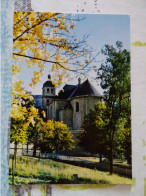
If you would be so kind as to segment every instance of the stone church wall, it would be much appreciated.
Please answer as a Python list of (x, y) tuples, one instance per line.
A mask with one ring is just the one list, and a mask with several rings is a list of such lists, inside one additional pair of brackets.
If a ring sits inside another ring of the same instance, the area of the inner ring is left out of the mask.
[(72, 109), (68, 108), (67, 107), (64, 111), (63, 109), (63, 121), (66, 125), (67, 123), (67, 125), (71, 130), (73, 127), (73, 113)]
[(47, 112), (48, 116), (47, 114), (48, 119), (59, 120), (59, 115), (58, 117), (56, 112), (60, 107), (61, 109), (61, 105), (62, 107), (66, 102), (62, 100), (56, 100), (58, 101), (53, 101), (52, 104), (51, 102), (47, 108)]
[(86, 104), (87, 106), (87, 112), (88, 114), (90, 110), (94, 109), (94, 105), (100, 100), (99, 97), (91, 96), (93, 97), (88, 97), (87, 100)]
[[(78, 97), (75, 97), (75, 98), (71, 100), (71, 104), (73, 108), (73, 129), (76, 130), (80, 130), (82, 129), (82, 125), (84, 120), (84, 116), (91, 110), (89, 109), (93, 109), (95, 104), (99, 101), (99, 98), (94, 96), (82, 96)], [(76, 105), (77, 101), (79, 104), (79, 110), (80, 111), (76, 112)]]

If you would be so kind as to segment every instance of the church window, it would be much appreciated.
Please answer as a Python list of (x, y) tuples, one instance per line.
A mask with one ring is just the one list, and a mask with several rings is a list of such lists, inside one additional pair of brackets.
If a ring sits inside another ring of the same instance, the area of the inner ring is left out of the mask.
[(79, 102), (76, 102), (76, 112), (79, 112)]
[(47, 93), (49, 93), (49, 88), (47, 88)]
[(51, 92), (53, 95), (54, 91), (53, 90), (55, 89), (51, 89)]

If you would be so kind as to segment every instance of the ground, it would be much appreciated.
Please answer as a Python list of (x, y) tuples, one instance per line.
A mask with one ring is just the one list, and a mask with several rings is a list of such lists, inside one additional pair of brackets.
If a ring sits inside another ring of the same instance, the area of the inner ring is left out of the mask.
[[(109, 176), (109, 172), (101, 171), (96, 170), (98, 169), (90, 169), (69, 164), (59, 162), (51, 160), (52, 159), (43, 159), (35, 158), (31, 157), (17, 156), (17, 161), (15, 173), (15, 184), (47, 184), (45, 183), (54, 184), (131, 184), (131, 179), (126, 177), (122, 177), (118, 175), (114, 174)], [(10, 157), (10, 169), (9, 184), (12, 184), (12, 160)]]

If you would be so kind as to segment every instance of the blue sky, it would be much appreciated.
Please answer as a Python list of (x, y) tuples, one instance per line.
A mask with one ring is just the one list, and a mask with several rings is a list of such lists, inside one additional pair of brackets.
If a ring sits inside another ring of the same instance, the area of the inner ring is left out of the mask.
[[(85, 34), (89, 35), (88, 40), (88, 45), (89, 45), (93, 48), (99, 51), (103, 48), (105, 44), (114, 45), (115, 45), (116, 41), (122, 41), (124, 49), (130, 50), (130, 19), (128, 15), (104, 15), (87, 14), (81, 16), (85, 16), (86, 19), (79, 22), (72, 31), (73, 34), (75, 34), (76, 38), (79, 39)], [(43, 83), (47, 80), (47, 76), (49, 72), (50, 71), (46, 69), (46, 71), (42, 79), (42, 80), (43, 81), (38, 83), (35, 89), (30, 89), (29, 84), (33, 75), (34, 68), (27, 68), (24, 64), (25, 70), (21, 73), (19, 78), (24, 82), (24, 86), (26, 90), (30, 91), (34, 94), (40, 94), (42, 93), (42, 89)], [(75, 84), (77, 83), (77, 79), (72, 80), (74, 81), (68, 82), (71, 84)], [(95, 77), (96, 73), (92, 71), (88, 74)], [(99, 60), (99, 61), (104, 59), (105, 58), (101, 55), (98, 56)], [(102, 89), (98, 86), (98, 90), (102, 93)], [(95, 86), (96, 85), (96, 81), (90, 81), (93, 82)], [(100, 64), (100, 62), (98, 66), (99, 68)]]
[(129, 50), (130, 42), (130, 36), (129, 38), (130, 30), (130, 25), (129, 16), (125, 15), (85, 15), (86, 19), (76, 25), (75, 31), (79, 36), (82, 34), (86, 33), (90, 35), (89, 38), (89, 42), (91, 45), (100, 49), (106, 44), (110, 44), (115, 45), (115, 42), (118, 41), (118, 40), (123, 42), (124, 43), (124, 47)]

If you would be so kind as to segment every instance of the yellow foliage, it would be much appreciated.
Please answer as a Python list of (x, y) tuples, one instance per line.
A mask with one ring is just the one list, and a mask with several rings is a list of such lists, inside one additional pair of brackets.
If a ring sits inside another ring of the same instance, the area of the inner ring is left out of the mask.
[[(26, 12), (20, 11), (14, 13), (14, 29), (13, 36), (14, 34), (13, 43), (13, 47), (18, 55), (14, 55), (14, 61), (22, 61), (26, 60), (27, 66), (30, 67), (37, 67), (41, 70), (34, 72), (34, 77), (33, 75), (32, 81), (29, 85), (33, 88), (35, 87), (38, 81), (39, 81), (43, 74), (38, 74), (37, 72), (43, 73), (45, 67), (44, 62), (40, 59), (44, 59), (48, 61), (55, 61), (51, 63), (51, 70), (54, 72), (60, 69), (65, 69), (65, 71), (61, 71), (58, 76), (54, 82), (55, 85), (61, 84), (64, 80), (58, 81), (61, 78), (66, 79), (69, 75), (65, 73), (69, 71), (69, 66), (67, 66), (68, 62), (67, 58), (62, 56), (61, 52), (66, 53), (70, 53), (71, 57), (81, 55), (81, 53), (73, 50), (71, 42), (69, 43), (68, 37), (63, 34), (64, 31), (69, 34), (71, 28), (72, 30), (77, 23), (72, 19), (66, 20), (66, 16), (64, 14), (54, 13), (46, 13)], [(13, 67), (14, 72), (20, 72), (20, 66), (18, 70), (14, 70), (18, 67)], [(23, 55), (27, 56), (31, 56), (33, 58), (28, 58), (23, 56)], [(73, 38), (73, 41), (77, 41), (77, 39)], [(51, 50), (49, 46), (53, 46)]]

